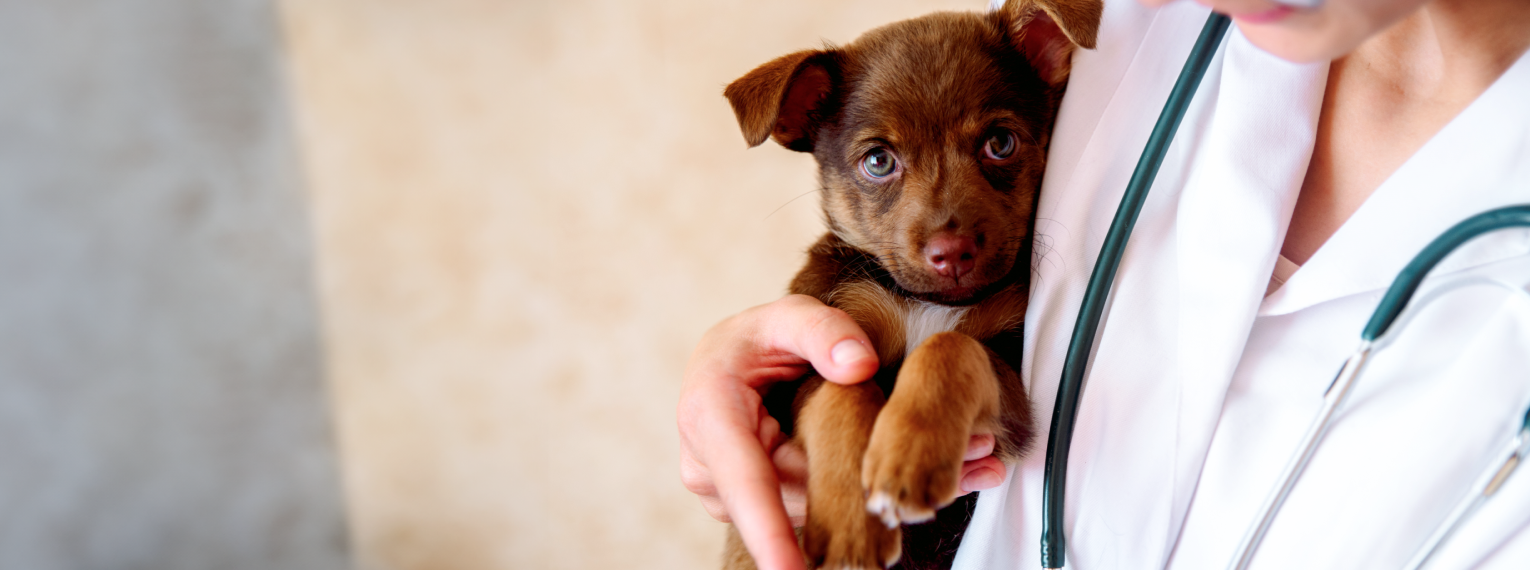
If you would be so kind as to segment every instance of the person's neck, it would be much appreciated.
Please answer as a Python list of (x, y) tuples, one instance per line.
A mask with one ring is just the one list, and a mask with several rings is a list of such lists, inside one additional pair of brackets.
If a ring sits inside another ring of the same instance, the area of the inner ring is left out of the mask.
[(1438, 103), (1453, 101), (1465, 104), (1482, 93), (1530, 47), (1530, 3), (1523, 0), (1434, 0), (1395, 25), (1363, 43), (1353, 52), (1335, 63), (1352, 69), (1359, 64), (1372, 78), (1392, 86), (1399, 97), (1433, 100)]
[(1282, 250), (1284, 257), (1303, 265), (1392, 173), (1502, 75), (1530, 47), (1530, 3), (1525, 0), (1435, 0), (1385, 31), (1373, 37), (1345, 57), (1332, 61), (1313, 154)]

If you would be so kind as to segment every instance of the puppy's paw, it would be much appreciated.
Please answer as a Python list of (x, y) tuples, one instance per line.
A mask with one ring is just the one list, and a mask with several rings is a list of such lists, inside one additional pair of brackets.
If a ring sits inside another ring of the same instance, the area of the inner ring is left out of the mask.
[(887, 409), (883, 413), (894, 413), (887, 421), (879, 420), (864, 458), (862, 480), (867, 496), (866, 511), (879, 519), (890, 529), (902, 523), (917, 523), (933, 519), (937, 510), (953, 502), (958, 495), (960, 474), (967, 436), (964, 430), (922, 428), (914, 423), (897, 417), (897, 410)]
[(821, 521), (815, 521), (811, 514), (803, 533), (803, 544), (804, 552), (813, 568), (828, 570), (881, 570), (896, 564), (901, 555), (901, 531), (898, 527), (887, 528), (877, 519), (863, 513), (847, 513), (844, 522), (849, 524), (834, 525), (832, 529)]

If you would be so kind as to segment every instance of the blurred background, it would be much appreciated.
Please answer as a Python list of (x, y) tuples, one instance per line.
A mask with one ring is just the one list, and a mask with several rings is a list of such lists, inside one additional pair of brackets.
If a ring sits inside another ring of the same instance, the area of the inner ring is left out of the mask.
[(673, 409), (689, 350), (705, 329), (727, 315), (778, 297), (820, 229), (811, 157), (768, 144), (748, 151), (720, 90), (755, 66), (790, 51), (849, 41), (874, 26), (940, 9), (982, 9), (983, 0), (810, 1), (230, 0), (0, 0), (0, 514), (0, 569), (704, 569), (718, 566), (723, 530), (680, 485)]

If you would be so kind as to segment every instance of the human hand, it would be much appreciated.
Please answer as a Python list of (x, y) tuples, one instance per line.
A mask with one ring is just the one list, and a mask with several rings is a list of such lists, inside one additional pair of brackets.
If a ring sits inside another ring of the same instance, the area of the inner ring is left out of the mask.
[[(721, 521), (734, 523), (760, 569), (797, 570), (803, 563), (792, 528), (805, 520), (806, 457), (800, 447), (785, 442), (778, 423), (766, 413), (761, 393), (773, 382), (797, 379), (812, 369), (829, 381), (850, 385), (870, 378), (879, 366), (866, 335), (847, 314), (804, 295), (794, 295), (744, 311), (717, 324), (703, 336), (687, 365), (677, 415), (681, 444), (681, 478), (687, 489), (699, 496), (708, 514)], [(992, 456), (993, 435), (974, 435), (964, 457), (961, 486), (963, 492), (992, 488), (1004, 480), (1004, 465)]]

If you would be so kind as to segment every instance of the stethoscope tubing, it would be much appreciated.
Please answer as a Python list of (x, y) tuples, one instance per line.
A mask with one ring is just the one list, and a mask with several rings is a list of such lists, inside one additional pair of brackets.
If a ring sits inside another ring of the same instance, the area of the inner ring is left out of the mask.
[(1045, 463), (1041, 549), (1041, 567), (1048, 569), (1061, 569), (1066, 562), (1066, 539), (1064, 533), (1064, 502), (1068, 456), (1082, 384), (1100, 319), (1128, 239), (1173, 137), (1230, 24), (1230, 18), (1213, 12), (1206, 22), (1167, 100), (1127, 186), (1090, 277), (1070, 341), (1051, 419)]
[[(1458, 223), (1430, 242), (1399, 274), (1382, 298), (1363, 331), (1360, 347), (1346, 362), (1324, 395), (1324, 404), (1303, 438), (1300, 446), (1284, 468), (1277, 485), (1266, 498), (1254, 523), (1245, 534), (1229, 567), (1233, 570), (1246, 570), (1266, 533), (1324, 437), (1338, 408), (1344, 403), (1374, 348), (1407, 307), (1416, 291), (1433, 268), (1448, 255), (1467, 242), (1486, 233), (1514, 227), (1530, 227), (1530, 205), (1514, 205), (1483, 212)], [(1497, 490), (1521, 460), (1530, 441), (1530, 412), (1528, 412), (1513, 447), (1500, 467), (1481, 477), (1474, 487), (1477, 491), (1447, 519), (1410, 563), (1409, 569), (1421, 567), (1460, 523)]]
[(1274, 519), (1274, 515), (1279, 512), (1299, 476), (1305, 469), (1317, 449), (1317, 445), (1326, 434), (1332, 418), (1340, 405), (1344, 402), (1371, 353), (1372, 345), (1371, 341), (1363, 341), (1361, 345), (1347, 360), (1324, 395), (1324, 402), (1317, 417), (1308, 428), (1296, 453), (1283, 468), (1279, 484), (1266, 498), (1259, 511), (1261, 515), (1241, 540), (1231, 568), (1242, 570), (1247, 567)]
[[(1424, 567), (1462, 524), (1473, 516), (1480, 507), (1500, 489), (1504, 483), (1530, 455), (1530, 408), (1527, 408), (1512, 438), (1479, 475), (1473, 485), (1410, 560), (1404, 570), (1418, 570)], [(1475, 285), (1497, 286), (1518, 297), (1524, 307), (1530, 307), (1530, 291), (1521, 286), (1486, 277), (1477, 277), (1453, 281), (1443, 286), (1432, 288), (1426, 298), (1410, 303), (1410, 307), (1400, 317), (1395, 326), (1404, 327), (1408, 319), (1417, 316), (1420, 307), (1455, 289)], [(1386, 344), (1378, 340), (1377, 350)], [(1383, 342), (1396, 336), (1381, 338)]]
[(1526, 454), (1530, 452), (1530, 410), (1527, 411), (1520, 430), (1499, 454), (1500, 459), (1489, 464), (1489, 468), (1481, 474), (1468, 493), (1437, 528), (1405, 567), (1405, 570), (1419, 570), (1425, 566), (1446, 540), (1490, 498), (1499, 490), (1508, 478), (1526, 460)]
[(1385, 334), (1405, 308), (1429, 272), (1444, 258), (1465, 243), (1484, 234), (1503, 229), (1518, 227), (1530, 227), (1530, 205), (1514, 205), (1490, 210), (1473, 216), (1456, 224), (1430, 242), (1399, 274), (1385, 294), (1361, 335), (1362, 340), (1373, 342)]

